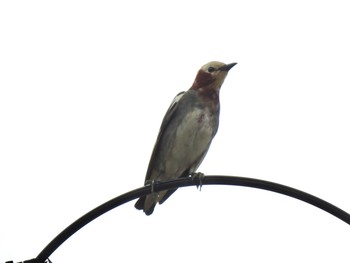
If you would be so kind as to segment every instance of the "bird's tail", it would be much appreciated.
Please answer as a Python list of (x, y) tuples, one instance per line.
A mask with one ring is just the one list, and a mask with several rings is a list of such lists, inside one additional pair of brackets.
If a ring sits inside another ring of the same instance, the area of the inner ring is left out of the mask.
[(151, 195), (146, 195), (148, 196), (143, 196), (138, 199), (138, 200), (135, 204), (135, 208), (139, 210), (143, 210), (146, 215), (151, 215), (153, 212), (157, 202), (157, 199), (155, 198)]
[(156, 195), (152, 194), (145, 196), (140, 197), (136, 203), (135, 204), (135, 208), (139, 210), (143, 210), (146, 215), (150, 215), (152, 214), (157, 203), (159, 200), (159, 204), (161, 204), (167, 200), (176, 190), (177, 189), (175, 189), (171, 190), (158, 192), (160, 193)]

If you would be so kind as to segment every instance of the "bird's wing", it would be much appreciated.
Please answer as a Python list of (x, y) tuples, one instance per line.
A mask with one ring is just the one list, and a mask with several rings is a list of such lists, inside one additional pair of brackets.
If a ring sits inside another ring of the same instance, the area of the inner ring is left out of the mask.
[(157, 152), (158, 152), (159, 142), (160, 142), (163, 135), (164, 131), (168, 125), (171, 121), (177, 109), (178, 103), (179, 101), (185, 93), (186, 92), (180, 92), (180, 93), (176, 95), (166, 113), (162, 122), (158, 135), (152, 154), (148, 168), (146, 175), (145, 181), (149, 180), (151, 176), (152, 170), (154, 165), (153, 164), (155, 160)]

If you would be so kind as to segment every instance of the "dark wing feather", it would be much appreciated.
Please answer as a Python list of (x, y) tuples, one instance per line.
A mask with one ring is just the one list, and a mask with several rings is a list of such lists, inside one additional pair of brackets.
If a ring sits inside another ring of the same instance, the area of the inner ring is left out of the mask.
[[(147, 172), (146, 174), (145, 183), (150, 179), (154, 165), (155, 160), (158, 152), (159, 142), (160, 142), (164, 132), (174, 115), (176, 111), (178, 106), (178, 102), (184, 94), (186, 92), (182, 92), (176, 95), (167, 111), (161, 125), (155, 145), (152, 153)], [(147, 216), (148, 215), (152, 214), (154, 209), (157, 202), (154, 202), (146, 211), (145, 204), (147, 196), (143, 196), (138, 199), (134, 207), (142, 211), (143, 209)], [(172, 193), (176, 190), (174, 190), (166, 197), (169, 197), (171, 193)]]
[(159, 143), (161, 140), (164, 131), (170, 122), (173, 117), (175, 112), (176, 112), (178, 104), (178, 102), (185, 93), (186, 92), (180, 92), (180, 93), (176, 95), (166, 113), (162, 122), (158, 135), (152, 154), (146, 175), (145, 182), (150, 179), (152, 171), (154, 160), (155, 162), (156, 155), (158, 152)]

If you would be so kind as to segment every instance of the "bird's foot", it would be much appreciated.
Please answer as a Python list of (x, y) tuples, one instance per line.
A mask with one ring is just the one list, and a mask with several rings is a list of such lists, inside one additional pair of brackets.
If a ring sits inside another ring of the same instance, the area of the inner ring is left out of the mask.
[(155, 189), (156, 189), (156, 186), (159, 182), (159, 180), (155, 180), (157, 179), (153, 180), (146, 180), (145, 182), (145, 186), (150, 185), (151, 185), (151, 190), (152, 198), (156, 201), (158, 200), (159, 194)]
[(202, 183), (205, 176), (204, 173), (198, 172), (194, 173), (192, 173), (191, 176), (192, 180), (194, 180), (198, 178), (199, 182), (200, 183), (196, 185), (197, 189), (199, 188), (200, 192), (201, 191), (203, 183)]

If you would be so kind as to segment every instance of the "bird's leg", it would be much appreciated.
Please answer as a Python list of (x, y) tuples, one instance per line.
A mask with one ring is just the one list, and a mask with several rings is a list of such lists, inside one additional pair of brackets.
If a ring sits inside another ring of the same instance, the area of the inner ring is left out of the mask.
[(157, 183), (158, 185), (159, 180), (155, 179), (153, 180), (146, 180), (145, 182), (145, 186), (147, 185), (151, 185), (151, 193), (154, 201), (157, 201), (159, 196), (159, 193), (155, 191), (155, 187)]
[(201, 192), (202, 186), (203, 185), (202, 182), (205, 176), (204, 173), (199, 172), (195, 172), (190, 175), (193, 181), (194, 180), (197, 178), (198, 178), (199, 182), (196, 187), (197, 187), (198, 190), (198, 187)]

